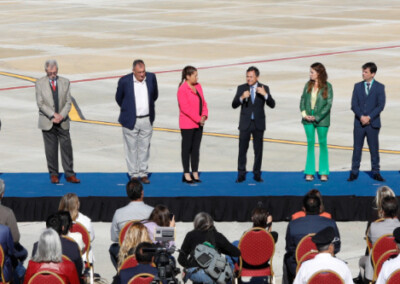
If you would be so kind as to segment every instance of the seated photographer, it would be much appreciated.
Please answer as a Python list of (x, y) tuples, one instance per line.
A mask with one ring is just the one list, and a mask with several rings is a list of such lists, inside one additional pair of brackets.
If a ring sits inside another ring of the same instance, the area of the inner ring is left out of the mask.
[[(166, 206), (162, 205), (157, 205), (155, 207), (150, 215), (149, 219), (147, 220), (142, 221), (142, 222), (146, 227), (148, 231), (150, 239), (151, 239), (154, 244), (156, 242), (155, 237), (155, 232), (157, 227), (175, 227), (175, 220), (174, 215), (170, 213), (169, 209)], [(168, 247), (175, 245), (175, 241), (169, 241), (168, 243)]]
[(130, 227), (127, 232), (118, 254), (118, 267), (120, 267), (126, 258), (131, 255), (135, 255), (135, 252), (138, 245), (143, 242), (147, 242), (152, 243), (147, 230), (145, 226), (141, 223), (135, 223), (130, 226)]
[(154, 253), (142, 251), (144, 250), (142, 249), (155, 248), (155, 246), (148, 242), (142, 242), (137, 246), (135, 254), (136, 260), (138, 261), (138, 265), (134, 267), (120, 270), (119, 274), (114, 277), (113, 284), (128, 284), (129, 280), (138, 274), (143, 273), (148, 273), (156, 276), (158, 273), (157, 268), (152, 265), (154, 258)]
[(205, 242), (211, 243), (215, 248), (219, 252), (230, 256), (239, 257), (240, 253), (239, 249), (230, 243), (225, 236), (218, 232), (214, 226), (213, 220), (211, 216), (204, 212), (200, 212), (195, 216), (194, 223), (194, 230), (188, 232), (182, 244), (181, 251), (178, 258), (178, 261), (181, 266), (185, 268), (184, 283), (189, 279), (195, 283), (213, 283), (215, 282), (204, 270), (200, 268), (193, 256), (196, 246)]

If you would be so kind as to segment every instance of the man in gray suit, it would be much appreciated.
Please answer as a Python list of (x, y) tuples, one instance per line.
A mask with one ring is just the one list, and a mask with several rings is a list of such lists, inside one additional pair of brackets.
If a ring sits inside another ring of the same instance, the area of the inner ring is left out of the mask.
[(47, 76), (41, 78), (36, 81), (36, 99), (39, 110), (39, 121), (38, 125), (42, 132), (44, 141), (46, 158), (52, 184), (53, 183), (59, 183), (58, 158), (58, 145), (60, 144), (62, 164), (67, 182), (78, 183), (81, 181), (76, 178), (73, 168), (73, 157), (72, 146), (69, 132), (70, 122), (68, 115), (71, 105), (70, 83), (68, 79), (57, 76), (58, 70), (58, 65), (56, 60), (48, 60), (45, 64), (45, 69)]

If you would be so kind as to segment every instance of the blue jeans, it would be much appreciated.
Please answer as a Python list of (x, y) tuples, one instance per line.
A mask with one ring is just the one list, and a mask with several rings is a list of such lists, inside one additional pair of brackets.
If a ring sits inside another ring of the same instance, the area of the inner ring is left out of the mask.
[(186, 273), (184, 278), (183, 280), (185, 284), (189, 278), (192, 282), (194, 282), (208, 284), (212, 284), (215, 282), (214, 281), (211, 277), (207, 275), (203, 269), (196, 267), (191, 267), (193, 268), (188, 268), (186, 269)]

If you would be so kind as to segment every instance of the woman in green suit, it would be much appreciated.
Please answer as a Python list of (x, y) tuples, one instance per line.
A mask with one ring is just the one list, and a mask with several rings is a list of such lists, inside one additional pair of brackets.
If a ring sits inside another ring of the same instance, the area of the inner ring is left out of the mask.
[(307, 157), (305, 169), (306, 181), (313, 181), (315, 173), (315, 151), (314, 147), (315, 143), (315, 130), (317, 130), (319, 144), (320, 148), (319, 165), (319, 173), (321, 177), (321, 181), (327, 181), (329, 173), (329, 164), (327, 142), (327, 136), (330, 123), (330, 113), (333, 97), (333, 92), (331, 84), (327, 80), (328, 77), (324, 65), (318, 62), (311, 65), (310, 70), (310, 79), (306, 84), (304, 88), (300, 103), (300, 108), (302, 116), (302, 121), (307, 138)]

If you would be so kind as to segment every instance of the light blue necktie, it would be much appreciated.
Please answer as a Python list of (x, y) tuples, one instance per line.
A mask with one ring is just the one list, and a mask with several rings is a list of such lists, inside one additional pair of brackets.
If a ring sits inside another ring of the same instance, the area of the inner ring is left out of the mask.
[(366, 83), (367, 87), (367, 95), (369, 95), (370, 87), (370, 83)]
[[(251, 86), (250, 91), (251, 89), (251, 99), (253, 104), (254, 104), (255, 98), (255, 86)], [(252, 111), (251, 118), (253, 121), (254, 119), (254, 114)]]

